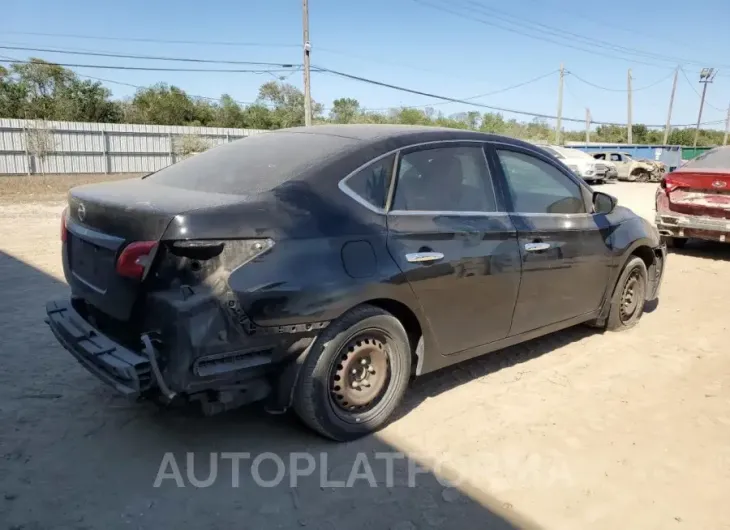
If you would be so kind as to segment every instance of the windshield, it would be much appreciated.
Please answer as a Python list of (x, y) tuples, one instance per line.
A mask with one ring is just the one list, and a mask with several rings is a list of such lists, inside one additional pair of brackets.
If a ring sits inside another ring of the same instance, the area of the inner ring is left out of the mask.
[(684, 169), (697, 169), (730, 170), (730, 148), (726, 147), (710, 149), (709, 150), (690, 160), (681, 167)]

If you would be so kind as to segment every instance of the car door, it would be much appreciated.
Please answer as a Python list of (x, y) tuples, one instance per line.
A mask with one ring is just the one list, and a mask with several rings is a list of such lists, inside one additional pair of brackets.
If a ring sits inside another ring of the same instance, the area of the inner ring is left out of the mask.
[(388, 248), (413, 290), (429, 322), (442, 354), (448, 355), (506, 337), (509, 332), (520, 280), (520, 257), (516, 231), (494, 187), (486, 160), (483, 143), (478, 142), (428, 144), (404, 149), (399, 156), (396, 184), (387, 216), (388, 226)]
[(630, 162), (620, 153), (610, 153), (610, 161), (614, 163), (617, 167), (618, 177), (621, 179), (628, 179), (630, 172)]
[(515, 335), (591, 313), (600, 307), (608, 281), (612, 256), (606, 240), (611, 236), (605, 216), (592, 216), (591, 193), (564, 170), (536, 151), (509, 146), (496, 145), (494, 152), (496, 171), (507, 185), (510, 214), (517, 231), (522, 263), (522, 277), (510, 334)]

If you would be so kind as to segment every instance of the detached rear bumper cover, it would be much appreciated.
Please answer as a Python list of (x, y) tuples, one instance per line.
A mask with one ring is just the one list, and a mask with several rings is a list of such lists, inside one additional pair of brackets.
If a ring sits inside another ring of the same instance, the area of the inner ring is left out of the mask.
[(153, 385), (149, 359), (143, 355), (123, 347), (102, 334), (81, 317), (69, 299), (50, 301), (46, 304), (47, 322), (59, 342), (90, 372), (125, 395), (133, 397), (148, 389)]
[(661, 235), (675, 237), (691, 237), (701, 239), (705, 239), (723, 242), (730, 242), (730, 220), (726, 219), (686, 215), (669, 215), (662, 213), (656, 216), (656, 224)]

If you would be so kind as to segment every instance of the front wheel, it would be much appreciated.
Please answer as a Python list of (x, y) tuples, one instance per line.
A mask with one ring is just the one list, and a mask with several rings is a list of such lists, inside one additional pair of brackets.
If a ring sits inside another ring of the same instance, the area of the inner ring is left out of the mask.
[(619, 331), (628, 329), (634, 326), (642, 316), (648, 290), (648, 277), (646, 265), (641, 258), (634, 256), (629, 259), (618, 281), (611, 302), (608, 319), (606, 325), (606, 330)]
[(411, 351), (407, 334), (401, 322), (391, 314), (373, 306), (363, 305), (350, 311), (326, 328), (313, 345), (302, 366), (295, 390), (293, 407), (296, 413), (305, 424), (325, 437), (338, 441), (354, 440), (379, 429), (387, 423), (406, 391), (411, 371)]

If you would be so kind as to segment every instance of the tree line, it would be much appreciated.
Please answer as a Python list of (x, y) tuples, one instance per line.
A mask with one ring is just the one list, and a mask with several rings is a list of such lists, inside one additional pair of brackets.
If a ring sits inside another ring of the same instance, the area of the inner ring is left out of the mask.
[[(297, 87), (281, 81), (270, 81), (261, 85), (255, 102), (246, 106), (237, 102), (228, 93), (215, 100), (191, 96), (181, 89), (164, 83), (138, 88), (134, 96), (121, 100), (113, 99), (111, 91), (99, 81), (83, 80), (72, 70), (38, 59), (31, 59), (28, 63), (14, 64), (8, 68), (0, 67), (0, 117), (64, 121), (200, 126), (263, 129), (272, 129), (304, 125), (304, 95)], [(434, 108), (401, 107), (379, 112), (366, 110), (354, 98), (337, 98), (326, 113), (322, 103), (312, 102), (313, 122), (318, 123), (392, 123), (441, 126), (490, 132), (535, 141), (553, 141), (556, 129), (545, 120), (537, 118), (528, 122), (505, 118), (499, 113), (482, 113), (474, 111), (445, 115)], [(610, 143), (627, 143), (627, 130), (623, 126), (599, 126), (591, 132), (591, 141)], [(650, 129), (641, 123), (632, 126), (634, 143), (659, 144), (663, 142), (663, 131)], [(701, 129), (697, 145), (706, 146), (721, 145), (725, 133), (715, 130)], [(690, 145), (694, 138), (694, 129), (675, 129), (670, 132), (668, 143), (675, 145)], [(566, 131), (561, 135), (566, 140), (584, 141), (585, 131)]]

